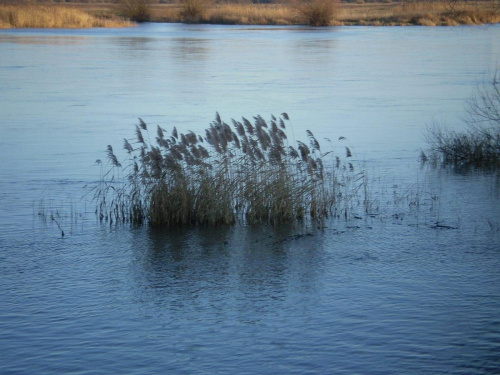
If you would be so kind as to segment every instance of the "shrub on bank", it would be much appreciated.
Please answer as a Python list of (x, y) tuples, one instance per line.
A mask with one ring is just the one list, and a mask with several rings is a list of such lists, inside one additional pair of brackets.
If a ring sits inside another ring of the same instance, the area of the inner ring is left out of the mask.
[(305, 23), (311, 26), (327, 26), (331, 25), (335, 17), (338, 12), (340, 2), (337, 0), (303, 0), (298, 6), (297, 8), (304, 22)]
[(146, 22), (151, 20), (151, 15), (150, 0), (119, 0), (118, 2), (122, 15), (132, 21), (137, 22)]
[(215, 2), (211, 0), (181, 0), (181, 8), (179, 12), (179, 18), (185, 23), (198, 23), (203, 22), (206, 18), (207, 12), (210, 6)]

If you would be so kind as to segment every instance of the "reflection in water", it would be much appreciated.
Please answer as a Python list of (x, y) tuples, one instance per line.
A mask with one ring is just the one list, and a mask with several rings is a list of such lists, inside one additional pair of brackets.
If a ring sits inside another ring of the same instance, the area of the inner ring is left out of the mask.
[(145, 37), (121, 37), (116, 39), (114, 42), (116, 45), (121, 47), (127, 50), (134, 51), (143, 51), (152, 49), (152, 45), (156, 40), (155, 38)]
[(180, 62), (188, 62), (194, 60), (206, 59), (210, 52), (210, 44), (208, 40), (188, 38), (176, 38), (172, 40), (171, 46), (172, 56), (173, 57), (180, 60)]
[(195, 85), (198, 92), (205, 92), (206, 89), (203, 84), (207, 81), (207, 71), (206, 67), (209, 56), (213, 53), (210, 42), (204, 39), (182, 38), (173, 38), (169, 44), (169, 51), (170, 57), (174, 62), (180, 78), (183, 82), (190, 81), (198, 81), (199, 85)]
[(136, 37), (125, 37), (113, 38), (113, 44), (121, 48), (120, 50), (133, 53), (139, 51), (152, 51), (161, 52), (165, 49), (170, 51), (169, 57), (170, 57), (181, 62), (187, 62), (199, 60), (201, 58), (206, 58), (210, 51), (209, 45), (209, 41), (204, 39), (194, 38), (174, 37), (170, 38)]
[(18, 34), (13, 35), (0, 35), (0, 43), (12, 43), (16, 44), (37, 45), (43, 45), (64, 46), (71, 45), (82, 44), (86, 43), (88, 38), (83, 36), (35, 36), (31, 35), (21, 36)]
[(294, 46), (298, 51), (302, 51), (306, 53), (311, 53), (317, 55), (320, 53), (332, 53), (336, 47), (336, 41), (332, 35), (331, 35), (324, 39), (310, 39), (297, 41), (297, 42)]
[(198, 310), (208, 306), (218, 311), (235, 308), (245, 316), (252, 311), (271, 311), (273, 304), (279, 301), (285, 301), (314, 290), (321, 265), (318, 257), (322, 254), (320, 236), (291, 237), (293, 227), (277, 229), (265, 227), (239, 227), (233, 228), (173, 230), (166, 233), (151, 229), (136, 231), (133, 241), (134, 256), (138, 265), (134, 269), (134, 276), (137, 286), (137, 298), (148, 304), (153, 303), (159, 307), (173, 310), (186, 309)]

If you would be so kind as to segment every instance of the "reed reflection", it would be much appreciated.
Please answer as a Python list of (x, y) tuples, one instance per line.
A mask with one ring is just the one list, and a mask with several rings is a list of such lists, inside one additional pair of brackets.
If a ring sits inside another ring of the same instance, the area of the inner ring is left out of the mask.
[(149, 229), (137, 232), (133, 239), (133, 245), (135, 258), (134, 275), (137, 297), (141, 302), (172, 310), (197, 310), (208, 309), (219, 312), (230, 311), (237, 311), (246, 317), (251, 312), (273, 311), (273, 305), (285, 303), (309, 295), (317, 286), (317, 279), (323, 269), (321, 260), (323, 255), (321, 236), (305, 231), (303, 235), (297, 235), (291, 227), (274, 228), (267, 226), (260, 226), (210, 229), (202, 228), (164, 231)]
[(57, 35), (51, 36), (47, 35), (39, 36), (16, 34), (12, 34), (10, 35), (0, 35), (0, 44), (8, 43), (12, 43), (30, 45), (45, 45), (60, 46), (77, 45), (84, 44), (89, 42), (88, 38), (84, 36), (77, 36)]

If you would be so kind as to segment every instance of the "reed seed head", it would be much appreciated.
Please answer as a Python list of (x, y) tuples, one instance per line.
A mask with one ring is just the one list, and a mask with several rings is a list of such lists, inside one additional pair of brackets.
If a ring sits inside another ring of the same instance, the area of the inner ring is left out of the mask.
[[(337, 178), (325, 166), (325, 156), (330, 153), (320, 154), (320, 144), (311, 132), (307, 130), (310, 146), (299, 141), (292, 145), (285, 144), (286, 136), (284, 119), (289, 119), (285, 112), (279, 120), (273, 115), (269, 124), (259, 115), (254, 118), (254, 124), (242, 117), (242, 122), (231, 120), (231, 126), (223, 122), (218, 112), (215, 119), (205, 131), (205, 138), (191, 131), (179, 134), (174, 126), (170, 137), (165, 138), (164, 130), (158, 125), (155, 145), (145, 140), (142, 131), (147, 131), (145, 124), (136, 125), (136, 139), (141, 145), (136, 150), (125, 138), (124, 147), (131, 156), (129, 169), (126, 177), (127, 183), (120, 187), (113, 187), (101, 192), (98, 210), (102, 215), (103, 220), (129, 220), (136, 224), (147, 222), (152, 225), (179, 226), (198, 224), (211, 225), (231, 225), (240, 217), (248, 223), (264, 221), (275, 224), (305, 217), (309, 212), (311, 220), (320, 220), (326, 217), (339, 198)], [(113, 152), (112, 146), (108, 146), (107, 153), (113, 167), (121, 166)], [(355, 170), (352, 163), (342, 164), (340, 158), (335, 158), (336, 168), (343, 167), (346, 172)], [(110, 199), (104, 198), (113, 191), (115, 195)], [(206, 147), (200, 145), (205, 139)], [(351, 155), (346, 147), (346, 155)]]

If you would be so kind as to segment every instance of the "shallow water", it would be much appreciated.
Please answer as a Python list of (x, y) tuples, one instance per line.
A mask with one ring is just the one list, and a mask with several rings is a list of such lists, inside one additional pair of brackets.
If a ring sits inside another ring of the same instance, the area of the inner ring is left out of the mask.
[[(0, 373), (153, 373), (350, 373), (384, 374), (395, 373), (474, 374), (497, 373), (500, 367), (500, 208), (498, 177), (481, 173), (459, 174), (444, 170), (420, 169), (417, 160), (426, 125), (438, 121), (460, 130), (465, 98), (494, 71), (500, 55), (499, 26), (444, 28), (365, 28), (235, 27), (146, 24), (127, 30), (14, 30), (0, 31), (0, 355)], [(94, 221), (92, 204), (81, 198), (83, 186), (100, 176), (94, 160), (103, 158), (107, 143), (120, 149), (123, 137), (131, 137), (138, 117), (169, 129), (202, 131), (218, 111), (224, 119), (289, 113), (295, 138), (303, 139), (308, 128), (321, 140), (330, 138), (340, 155), (347, 144), (371, 177), (370, 193), (381, 215), (326, 223), (325, 228), (274, 228), (263, 227), (159, 232), (148, 229), (102, 226)], [(437, 221), (455, 229), (432, 228)], [(54, 213), (65, 235), (49, 217)], [(335, 142), (341, 135), (349, 138), (347, 143)]]

